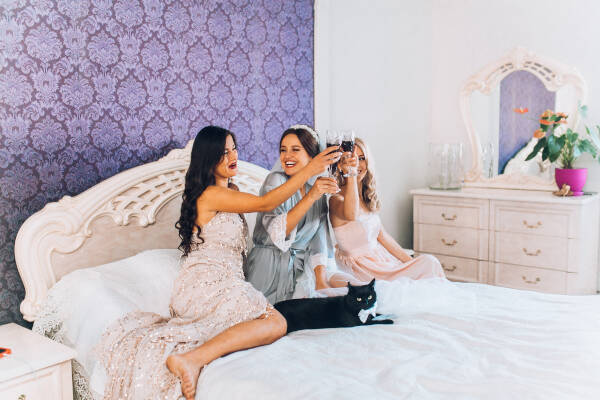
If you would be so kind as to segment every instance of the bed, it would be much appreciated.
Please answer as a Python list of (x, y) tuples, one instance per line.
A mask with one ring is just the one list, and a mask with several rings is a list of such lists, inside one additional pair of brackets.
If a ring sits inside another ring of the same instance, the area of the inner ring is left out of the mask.
[[(433, 279), (420, 281), (377, 282), (379, 312), (395, 314), (395, 325), (295, 332), (268, 346), (235, 353), (217, 360), (205, 368), (198, 381), (197, 399), (402, 399), (504, 399), (508, 398), (549, 399), (600, 398), (600, 298), (596, 296), (562, 296), (515, 290), (478, 284), (465, 284)], [(21, 307), (24, 318), (34, 322), (34, 330), (75, 348), (79, 352), (72, 366), (76, 398), (101, 399), (105, 375), (94, 354), (93, 347), (108, 324), (129, 311), (139, 309), (167, 314), (171, 287), (179, 266), (178, 239), (174, 224), (178, 217), (185, 172), (189, 161), (191, 142), (184, 149), (175, 149), (160, 160), (125, 171), (99, 183), (76, 197), (66, 197), (30, 217), (19, 230), (15, 246), (16, 262), (27, 293)], [(241, 190), (256, 193), (268, 171), (247, 162), (240, 162), (236, 182)], [(247, 215), (248, 223), (253, 226), (253, 215)]]

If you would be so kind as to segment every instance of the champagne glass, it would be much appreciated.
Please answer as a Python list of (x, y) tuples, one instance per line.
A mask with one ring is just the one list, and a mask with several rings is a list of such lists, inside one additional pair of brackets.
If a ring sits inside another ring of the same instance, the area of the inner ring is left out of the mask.
[[(342, 139), (341, 146), (343, 152), (348, 152), (352, 153), (354, 151), (355, 143), (355, 134), (353, 130), (346, 130), (348, 131), (343, 131), (342, 135)], [(347, 172), (349, 173), (342, 175), (345, 177), (353, 176), (357, 176), (357, 168), (353, 167)]]
[[(342, 143), (342, 138), (339, 132), (335, 130), (327, 130), (326, 135), (326, 147), (336, 146), (339, 148)], [(337, 169), (337, 163), (333, 163), (328, 167), (329, 171), (329, 177), (334, 177)]]

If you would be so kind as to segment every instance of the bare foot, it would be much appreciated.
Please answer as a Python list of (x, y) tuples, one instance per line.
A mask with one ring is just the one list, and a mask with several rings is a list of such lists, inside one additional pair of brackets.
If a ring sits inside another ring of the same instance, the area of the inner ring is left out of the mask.
[(316, 290), (320, 290), (329, 288), (333, 287), (324, 279), (319, 279), (319, 277), (316, 278), (315, 288)]
[(182, 392), (186, 400), (194, 400), (195, 396), (197, 382), (200, 373), (203, 366), (197, 366), (182, 355), (175, 354), (168, 357), (166, 361), (167, 368), (176, 376), (180, 379)]

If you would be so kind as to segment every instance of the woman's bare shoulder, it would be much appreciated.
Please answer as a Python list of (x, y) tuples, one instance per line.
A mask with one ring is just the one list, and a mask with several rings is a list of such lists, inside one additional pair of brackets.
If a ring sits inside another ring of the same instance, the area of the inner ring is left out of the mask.
[(214, 185), (209, 185), (203, 192), (196, 200), (197, 207), (198, 209), (202, 208), (204, 204), (210, 204), (214, 201), (218, 199), (229, 191), (230, 194), (232, 189), (225, 187)]

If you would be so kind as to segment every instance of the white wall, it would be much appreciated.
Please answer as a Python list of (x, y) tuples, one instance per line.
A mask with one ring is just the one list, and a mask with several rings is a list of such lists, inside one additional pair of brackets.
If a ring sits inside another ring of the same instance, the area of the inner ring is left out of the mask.
[[(589, 124), (600, 124), (600, 25), (597, 20), (600, 16), (600, 1), (594, 0), (526, 0), (504, 0), (500, 1), (484, 0), (433, 0), (432, 15), (432, 108), (432, 141), (462, 141), (468, 144), (468, 138), (459, 114), (458, 93), (461, 86), (467, 78), (482, 67), (518, 45), (542, 55), (554, 58), (568, 65), (575, 66), (582, 74), (588, 85)], [(582, 157), (577, 166), (588, 168), (588, 180), (584, 190), (591, 191), (600, 191), (600, 164), (589, 157)]]
[(404, 246), (412, 245), (412, 202), (408, 190), (426, 185), (426, 159), (430, 129), (431, 83), (432, 68), (431, 55), (431, 1), (363, 0), (315, 0), (315, 125), (318, 130), (351, 128), (370, 145), (376, 163), (379, 193), (383, 200), (381, 216), (388, 231)]
[[(384, 200), (382, 216), (387, 229), (405, 246), (412, 243), (411, 202), (408, 190), (425, 185), (428, 142), (463, 142), (467, 151), (465, 165), (470, 167), (469, 140), (460, 116), (458, 100), (459, 89), (469, 76), (518, 45), (576, 67), (586, 79), (589, 90), (588, 103), (589, 109), (588, 124), (600, 124), (600, 13), (600, 0), (428, 0), (424, 1), (382, 0), (315, 0), (315, 121), (318, 129), (334, 128), (353, 128), (370, 143), (377, 161), (380, 191)], [(578, 165), (589, 168), (586, 191), (600, 191), (600, 165), (584, 155)]]
[[(547, 0), (505, 0), (501, 1), (481, 0), (434, 0), (432, 10), (432, 60), (434, 65), (432, 78), (432, 140), (460, 140), (469, 143), (459, 114), (458, 91), (466, 79), (488, 63), (506, 53), (516, 46), (521, 45), (539, 54), (554, 58), (568, 65), (574, 66), (582, 73), (589, 87), (588, 103), (590, 111), (588, 121), (600, 123), (600, 46), (598, 39), (600, 35), (598, 20), (600, 13), (600, 2), (596, 0), (551, 1)], [(588, 165), (584, 161), (581, 165), (590, 166), (590, 176), (585, 190), (600, 191), (600, 164)]]

